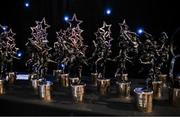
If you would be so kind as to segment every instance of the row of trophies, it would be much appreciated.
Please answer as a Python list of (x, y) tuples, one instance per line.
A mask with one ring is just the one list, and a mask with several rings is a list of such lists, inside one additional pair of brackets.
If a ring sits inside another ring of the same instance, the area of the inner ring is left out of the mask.
[[(114, 76), (116, 80), (115, 83), (117, 87), (117, 92), (121, 98), (127, 99), (127, 100), (131, 98), (131, 82), (128, 78), (127, 67), (127, 63), (133, 64), (136, 60), (143, 65), (143, 70), (147, 70), (148, 72), (146, 76), (146, 86), (142, 88), (135, 88), (134, 92), (136, 95), (136, 101), (138, 109), (144, 112), (152, 112), (153, 99), (162, 99), (164, 96), (170, 94), (164, 90), (175, 88), (170, 81), (168, 82), (168, 77), (167, 73), (163, 72), (163, 69), (168, 69), (170, 48), (168, 37), (166, 33), (162, 32), (159, 38), (155, 38), (150, 34), (144, 31), (142, 35), (139, 35), (129, 29), (129, 27), (124, 20), (121, 24), (119, 22), (120, 30), (119, 36), (117, 40), (118, 44), (117, 50), (118, 54), (115, 58), (110, 58), (112, 51), (111, 43), (113, 39), (111, 35), (111, 25), (104, 22), (102, 27), (98, 29), (95, 33), (96, 38), (93, 41), (93, 52), (91, 57), (87, 58), (86, 53), (85, 53), (88, 46), (84, 44), (84, 40), (81, 34), (84, 31), (79, 27), (82, 21), (77, 19), (76, 14), (71, 17), (73, 18), (67, 21), (70, 25), (65, 29), (60, 29), (60, 31), (56, 32), (57, 36), (57, 42), (55, 42), (53, 48), (49, 47), (47, 37), (47, 29), (51, 26), (46, 23), (45, 17), (42, 21), (36, 21), (36, 26), (31, 28), (32, 34), (31, 32), (32, 37), (28, 39), (26, 46), (30, 55), (26, 63), (26, 65), (29, 70), (30, 74), (29, 78), (36, 93), (45, 101), (52, 101), (52, 87), (53, 83), (47, 80), (48, 63), (52, 63), (57, 65), (57, 70), (53, 70), (53, 76), (57, 78), (62, 87), (71, 87), (72, 94), (74, 102), (83, 102), (86, 84), (82, 82), (82, 72), (83, 66), (92, 66), (91, 76), (93, 84), (101, 96), (107, 96), (110, 90), (111, 79), (105, 77), (107, 62), (109, 61), (117, 63), (117, 69)], [(1, 68), (0, 75), (0, 94), (4, 93), (3, 83), (5, 77), (8, 82), (12, 83), (15, 81), (16, 75), (12, 70), (13, 63), (13, 59), (19, 59), (16, 56), (17, 49), (14, 38), (15, 34), (11, 30), (4, 30), (0, 35), (0, 64)], [(179, 89), (177, 86), (176, 94)], [(175, 98), (173, 91), (171, 93)], [(8, 66), (10, 67), (8, 72)]]

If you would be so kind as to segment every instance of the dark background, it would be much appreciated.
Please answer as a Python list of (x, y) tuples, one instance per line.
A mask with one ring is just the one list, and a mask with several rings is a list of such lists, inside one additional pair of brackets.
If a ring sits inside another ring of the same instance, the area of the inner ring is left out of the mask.
[[(92, 41), (95, 37), (93, 33), (97, 30), (97, 28), (102, 26), (103, 20), (107, 22), (112, 24), (112, 35), (115, 40), (118, 36), (119, 28), (118, 23), (123, 21), (123, 19), (126, 19), (127, 23), (133, 31), (136, 31), (137, 27), (143, 27), (146, 31), (151, 33), (156, 36), (157, 36), (163, 31), (167, 32), (168, 36), (171, 37), (173, 33), (180, 25), (179, 11), (180, 9), (177, 2), (170, 0), (164, 1), (166, 0), (27, 0), (30, 4), (30, 8), (26, 8), (24, 5), (25, 0), (0, 0), (0, 24), (7, 25), (12, 28), (16, 35), (17, 47), (24, 51), (24, 58), (20, 61), (15, 61), (15, 71), (26, 71), (25, 69), (24, 63), (26, 59), (26, 50), (24, 45), (29, 37), (31, 37), (30, 33), (31, 33), (30, 27), (35, 25), (35, 20), (42, 20), (43, 17), (46, 17), (47, 23), (51, 25), (51, 28), (47, 31), (49, 32), (48, 39), (51, 47), (56, 40), (56, 36), (55, 32), (61, 28), (65, 28), (67, 25), (67, 23), (63, 21), (63, 17), (66, 13), (71, 17), (76, 12), (77, 18), (84, 21), (80, 26), (84, 30), (83, 35), (85, 42), (89, 47), (87, 52), (87, 56), (90, 56), (91, 50)], [(112, 15), (108, 16), (104, 14), (104, 10), (108, 7), (112, 8)], [(115, 68), (112, 63), (107, 71), (111, 74), (115, 72)], [(53, 68), (51, 66), (51, 71)]]

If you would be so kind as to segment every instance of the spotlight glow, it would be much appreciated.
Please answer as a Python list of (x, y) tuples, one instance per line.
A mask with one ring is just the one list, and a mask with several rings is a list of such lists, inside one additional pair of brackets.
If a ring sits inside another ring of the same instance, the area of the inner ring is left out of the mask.
[(109, 8), (107, 8), (106, 11), (105, 11), (107, 15), (110, 15), (112, 12), (113, 11)]
[(64, 21), (68, 21), (69, 20), (69, 16), (65, 15), (64, 17)]
[(143, 28), (139, 28), (137, 31), (138, 35), (139, 34), (145, 33), (144, 32)]
[(65, 65), (63, 64), (61, 64), (61, 66), (64, 70)]
[(29, 7), (29, 2), (25, 2), (24, 5), (25, 7)]
[(21, 58), (23, 56), (23, 52), (22, 51), (18, 51), (17, 53), (17, 57)]
[(2, 28), (5, 32), (7, 28), (4, 26)]
[(22, 55), (22, 53), (18, 53), (18, 57), (21, 57)]

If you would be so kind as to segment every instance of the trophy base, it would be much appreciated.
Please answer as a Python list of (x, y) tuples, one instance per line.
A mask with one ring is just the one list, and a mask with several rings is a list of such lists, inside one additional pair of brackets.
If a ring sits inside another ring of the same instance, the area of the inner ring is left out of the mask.
[(91, 77), (93, 86), (97, 86), (98, 73), (91, 73)]
[(171, 104), (176, 107), (180, 107), (180, 88), (171, 88), (169, 94), (169, 100), (170, 104)]
[(5, 94), (5, 89), (4, 80), (1, 79), (0, 82), (0, 96)]
[(153, 108), (153, 91), (149, 90), (146, 90), (142, 88), (136, 88), (135, 87), (134, 92), (136, 95), (136, 101), (135, 99), (137, 109), (142, 112), (147, 113), (148, 113), (152, 112)]
[(110, 79), (97, 79), (97, 90), (101, 96), (107, 96), (109, 94), (110, 90)]
[(85, 84), (73, 84), (71, 85), (72, 95), (73, 103), (83, 103), (84, 101), (85, 85), (86, 86)]
[(9, 82), (7, 83), (11, 85), (15, 84), (16, 78), (16, 73), (14, 72), (11, 72), (7, 73), (6, 80)]

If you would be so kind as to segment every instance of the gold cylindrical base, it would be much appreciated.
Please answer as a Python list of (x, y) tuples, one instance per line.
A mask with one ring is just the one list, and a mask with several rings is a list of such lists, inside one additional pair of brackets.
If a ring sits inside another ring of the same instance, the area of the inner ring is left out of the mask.
[(100, 94), (100, 95), (104, 96), (108, 95), (108, 94), (110, 91), (110, 79), (97, 79), (97, 90)]
[(10, 85), (11, 83), (11, 85), (15, 83), (16, 79), (16, 73), (14, 72), (9, 72), (6, 77), (6, 81), (7, 80)]
[(53, 76), (56, 78), (57, 82), (60, 82), (61, 78), (62, 70), (53, 70)]
[(91, 73), (91, 77), (93, 85), (96, 86), (97, 86), (97, 83), (98, 73)]
[(154, 81), (152, 82), (153, 92), (153, 98), (156, 99), (161, 99), (162, 97), (162, 81)]
[(69, 74), (61, 74), (60, 83), (61, 87), (69, 87)]
[(117, 86), (117, 92), (119, 97), (130, 98), (131, 94), (130, 95), (131, 87), (131, 82), (129, 81), (130, 82), (125, 82), (121, 81), (123, 82), (116, 82)]
[(45, 95), (44, 100), (47, 101), (52, 101), (52, 84), (53, 86), (52, 82), (48, 82), (48, 80), (45, 85)]
[(87, 85), (83, 84), (73, 84), (72, 86), (71, 84), (72, 94), (73, 102), (76, 103), (80, 103), (84, 102), (84, 99), (85, 87)]
[(151, 112), (152, 112), (153, 108), (153, 91), (144, 90), (141, 88), (135, 88), (134, 91), (136, 95), (136, 105), (138, 110), (144, 112), (148, 113)]
[(52, 82), (48, 81), (39, 85), (39, 94), (40, 98), (44, 100), (45, 101), (50, 102), (48, 101), (52, 101), (52, 84), (53, 86)]
[(176, 107), (180, 107), (180, 88), (171, 88), (169, 94), (169, 100), (172, 105)]
[(168, 87), (167, 84), (167, 75), (165, 74), (160, 74), (159, 76), (159, 80), (162, 81), (162, 87)]
[(57, 78), (61, 75), (59, 74), (62, 74), (62, 70), (53, 70), (53, 77)]
[(32, 86), (36, 95), (40, 94), (39, 93), (38, 89), (40, 84), (42, 81), (42, 79), (31, 79)]
[(4, 80), (1, 79), (0, 82), (0, 95), (6, 94), (5, 93), (5, 91)]

